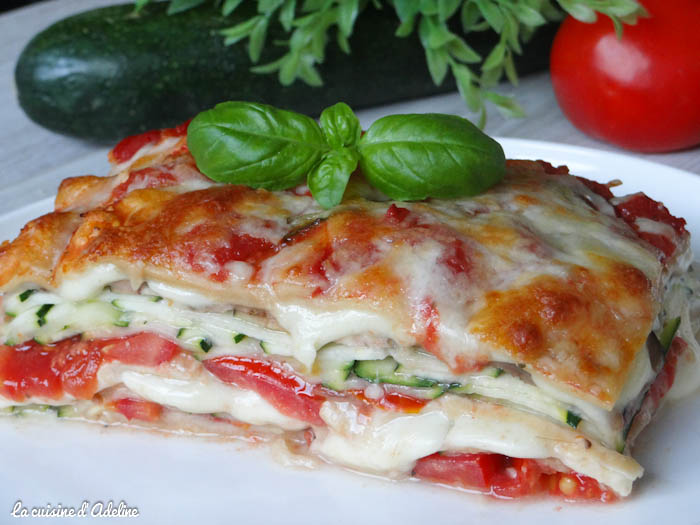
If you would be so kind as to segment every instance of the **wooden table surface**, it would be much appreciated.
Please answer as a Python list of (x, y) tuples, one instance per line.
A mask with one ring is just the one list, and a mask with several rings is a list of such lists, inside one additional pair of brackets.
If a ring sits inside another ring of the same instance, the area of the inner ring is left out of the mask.
[[(74, 13), (95, 7), (116, 3), (120, 0), (51, 0), (0, 15), (0, 152), (0, 200), (3, 204), (3, 212), (11, 211), (54, 194), (60, 180), (66, 177), (91, 173), (101, 175), (107, 172), (106, 149), (84, 141), (59, 135), (44, 129), (30, 121), (18, 106), (14, 81), (14, 68), (19, 54), (31, 37), (55, 21)], [(501, 91), (505, 93), (515, 93), (529, 116), (522, 119), (504, 119), (494, 111), (490, 113), (486, 130), (490, 135), (557, 142), (612, 151), (622, 151), (590, 138), (574, 128), (565, 118), (556, 104), (547, 73), (524, 78), (518, 88), (503, 85)], [(358, 112), (364, 127), (385, 113), (434, 111), (466, 115), (465, 105), (456, 93)], [(643, 155), (644, 158), (685, 170), (700, 175), (700, 147), (687, 151), (657, 155)], [(612, 180), (617, 174), (611, 173)]]

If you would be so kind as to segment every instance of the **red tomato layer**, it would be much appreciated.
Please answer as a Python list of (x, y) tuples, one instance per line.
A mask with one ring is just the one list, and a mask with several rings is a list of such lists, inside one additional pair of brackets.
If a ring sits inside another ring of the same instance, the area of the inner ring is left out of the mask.
[(177, 177), (163, 168), (153, 168), (149, 167), (130, 172), (127, 180), (115, 187), (110, 197), (109, 202), (115, 202), (121, 199), (128, 193), (137, 189), (158, 188), (171, 186), (177, 184)]
[(102, 351), (106, 361), (118, 361), (125, 364), (155, 367), (165, 362), (171, 361), (180, 350), (178, 345), (169, 340), (149, 332), (144, 332), (127, 337), (106, 339), (90, 342)]
[(637, 233), (640, 237), (659, 249), (663, 254), (662, 260), (672, 256), (677, 247), (673, 239), (663, 235), (640, 231), (635, 219), (645, 218), (671, 226), (680, 237), (687, 233), (685, 227), (686, 223), (684, 219), (673, 216), (663, 204), (652, 199), (640, 192), (628, 198), (614, 206), (617, 215), (627, 222)]
[[(624, 220), (636, 232), (638, 236), (657, 248), (662, 253), (661, 260), (665, 260), (673, 255), (677, 248), (675, 240), (663, 235), (640, 231), (636, 223), (637, 218), (644, 218), (671, 226), (680, 238), (688, 233), (685, 227), (686, 223), (684, 219), (673, 216), (662, 203), (654, 200), (642, 193), (637, 193), (614, 205), (616, 215)], [(609, 201), (614, 197), (608, 186), (582, 177), (575, 177), (592, 191)], [(569, 174), (569, 169), (565, 166), (554, 167), (550, 163), (539, 160), (538, 162), (547, 174)]]
[(102, 353), (81, 340), (78, 336), (49, 345), (42, 345), (31, 341), (12, 347), (0, 345), (0, 394), (15, 401), (23, 402), (27, 397), (38, 397), (56, 399), (68, 394), (80, 399), (87, 399), (93, 396), (97, 388), (96, 376), (102, 361)]
[(688, 347), (686, 342), (681, 337), (675, 337), (666, 355), (663, 367), (652, 384), (639, 410), (632, 421), (631, 429), (639, 425), (642, 429), (649, 422), (659, 407), (662, 400), (671, 388), (674, 382), (679, 358)]
[(166, 138), (182, 136), (186, 135), (190, 120), (175, 127), (159, 130), (151, 130), (144, 133), (127, 137), (118, 143), (111, 151), (109, 155), (111, 160), (117, 163), (121, 163), (129, 160), (145, 145), (157, 143)]
[(177, 345), (155, 334), (145, 332), (126, 337), (89, 341), (83, 341), (77, 336), (44, 346), (32, 340), (15, 346), (0, 346), (0, 394), (15, 401), (22, 402), (31, 397), (39, 397), (47, 399), (60, 399), (65, 393), (77, 399), (90, 399), (97, 390), (97, 374), (103, 362), (117, 361), (127, 364), (150, 366), (156, 366), (173, 358), (180, 349)]
[(204, 366), (219, 379), (227, 383), (231, 383), (242, 388), (253, 390), (281, 412), (287, 415), (315, 425), (325, 425), (319, 414), (321, 405), (325, 400), (323, 387), (309, 383), (295, 373), (290, 366), (278, 362), (241, 356), (220, 356), (203, 362)]
[(417, 413), (427, 404), (428, 400), (419, 399), (397, 392), (385, 392), (382, 398), (374, 399), (366, 397), (363, 390), (351, 390), (344, 392), (337, 392), (316, 384), (310, 383), (295, 373), (289, 365), (268, 360), (237, 356), (220, 356), (203, 362), (204, 366), (221, 381), (254, 391), (285, 415), (319, 426), (326, 425), (320, 416), (320, 409), (323, 402), (330, 398), (337, 399), (350, 396), (366, 405), (388, 410), (409, 413)]
[(385, 392), (383, 397), (377, 399), (366, 397), (363, 390), (350, 390), (345, 392), (352, 395), (366, 405), (391, 411), (396, 411), (406, 413), (418, 413), (431, 400), (415, 398), (402, 393), (393, 391)]
[(150, 422), (156, 421), (162, 416), (163, 406), (157, 403), (141, 399), (133, 398), (121, 398), (110, 403), (113, 409), (122, 414), (129, 420), (135, 419)]
[(568, 500), (580, 500), (610, 502), (617, 499), (615, 493), (600, 485), (596, 480), (579, 474), (556, 472), (534, 459), (513, 458), (498, 454), (481, 453), (452, 455), (436, 453), (418, 460), (413, 473), (416, 477), (430, 481), (459, 487), (503, 498), (517, 498), (545, 493), (563, 497)]

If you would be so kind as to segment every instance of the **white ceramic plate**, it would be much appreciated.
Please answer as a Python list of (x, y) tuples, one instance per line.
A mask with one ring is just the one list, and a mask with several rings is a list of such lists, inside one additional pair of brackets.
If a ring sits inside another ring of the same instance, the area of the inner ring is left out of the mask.
[[(0, 419), (0, 523), (15, 523), (10, 514), (18, 499), (26, 506), (79, 507), (82, 502), (124, 502), (130, 507), (137, 507), (141, 516), (120, 523), (236, 523), (327, 524), (391, 523), (396, 525), (469, 523), (568, 524), (614, 523), (619, 524), (700, 524), (700, 396), (667, 406), (640, 439), (634, 455), (647, 470), (631, 498), (616, 505), (571, 505), (553, 499), (527, 503), (501, 501), (411, 482), (387, 482), (329, 467), (311, 471), (280, 466), (267, 449), (257, 450), (243, 444), (148, 433), (86, 424), (7, 418)], [(509, 157), (539, 159), (570, 166), (572, 172), (601, 181), (619, 178), (625, 183), (618, 191), (627, 193), (642, 191), (665, 203), (674, 214), (687, 218), (690, 231), (697, 235), (692, 244), (700, 254), (700, 176), (628, 156), (563, 145), (511, 139), (500, 139)], [(0, 217), (0, 239), (12, 238), (26, 221), (50, 209), (52, 203), (47, 200)], [(78, 518), (79, 523), (104, 522), (105, 518)], [(41, 519), (40, 523), (67, 523), (68, 519)]]

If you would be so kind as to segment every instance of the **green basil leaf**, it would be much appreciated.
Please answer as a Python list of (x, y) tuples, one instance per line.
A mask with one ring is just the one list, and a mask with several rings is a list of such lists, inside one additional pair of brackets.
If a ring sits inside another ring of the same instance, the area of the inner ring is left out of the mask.
[(324, 135), (328, 144), (333, 148), (338, 148), (356, 145), (361, 137), (361, 126), (358, 119), (350, 107), (342, 101), (330, 107), (324, 109), (320, 116), (320, 124)]
[(329, 148), (317, 123), (307, 116), (258, 103), (236, 102), (226, 102), (199, 114), (193, 119), (188, 128), (188, 146), (201, 172), (215, 181), (247, 185), (252, 187), (273, 190), (287, 189), (302, 182), (309, 171)]
[(376, 121), (362, 137), (358, 146), (361, 170), (370, 183), (394, 200), (420, 200), (428, 197), (455, 198), (474, 195), (485, 190), (502, 179), (505, 171), (505, 155), (500, 145), (467, 120), (457, 116), (440, 114), (410, 114), (386, 116)]
[(341, 201), (351, 174), (357, 167), (359, 155), (356, 150), (348, 148), (329, 151), (323, 159), (309, 174), (307, 183), (314, 198), (323, 208), (328, 209), (338, 205)]

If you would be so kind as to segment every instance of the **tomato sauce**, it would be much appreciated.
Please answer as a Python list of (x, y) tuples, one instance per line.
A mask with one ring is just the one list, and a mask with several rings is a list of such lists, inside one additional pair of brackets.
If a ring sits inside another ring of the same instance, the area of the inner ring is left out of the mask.
[(472, 262), (467, 253), (463, 242), (459, 239), (455, 239), (445, 245), (445, 252), (440, 260), (444, 264), (456, 275), (463, 274), (468, 275), (472, 267)]
[(389, 223), (393, 225), (397, 225), (403, 222), (410, 214), (410, 210), (402, 207), (398, 207), (393, 203), (387, 210), (385, 214), (384, 220)]
[(222, 282), (229, 278), (229, 271), (224, 267), (227, 263), (235, 261), (243, 261), (256, 267), (260, 262), (277, 252), (277, 246), (265, 239), (251, 236), (247, 234), (243, 234), (231, 233), (226, 244), (213, 249), (213, 256), (215, 261), (221, 268), (217, 273), (212, 275), (212, 279)]
[(117, 163), (121, 163), (127, 161), (133, 157), (139, 149), (146, 145), (159, 142), (161, 138), (161, 130), (152, 130), (141, 134), (129, 136), (120, 141), (113, 149), (110, 153), (111, 158)]
[[(677, 248), (676, 242), (664, 235), (640, 231), (640, 229), (636, 224), (636, 219), (643, 218), (669, 225), (674, 229), (677, 235), (681, 237), (687, 234), (685, 227), (686, 223), (684, 219), (673, 216), (663, 204), (650, 198), (641, 192), (627, 198), (623, 201), (613, 206), (617, 215), (630, 225), (640, 237), (658, 249), (661, 253), (662, 262), (673, 255)], [(592, 191), (609, 201), (614, 197), (609, 186), (581, 177), (575, 177)], [(547, 174), (555, 174), (560, 175), (569, 173), (568, 167), (564, 166), (555, 167), (546, 161), (538, 160), (537, 162)]]
[(178, 180), (173, 174), (161, 168), (157, 169), (148, 167), (143, 169), (130, 172), (127, 180), (115, 187), (109, 199), (109, 202), (115, 202), (122, 199), (128, 193), (136, 189), (157, 188), (171, 186), (177, 184)]
[[(302, 242), (309, 242), (314, 243), (315, 248), (308, 259), (290, 269), (291, 273), (315, 277), (321, 285), (315, 287), (312, 296), (317, 296), (323, 293), (330, 283), (328, 272), (328, 266), (333, 264), (334, 249), (330, 241), (328, 231), (328, 225), (326, 221), (317, 219), (311, 223), (297, 230), (286, 235), (283, 239), (280, 248), (284, 248)], [(339, 270), (337, 266), (333, 265), (332, 269)]]
[(430, 399), (420, 399), (397, 392), (393, 391), (385, 392), (383, 396), (377, 399), (366, 397), (363, 390), (351, 390), (346, 392), (352, 395), (366, 405), (390, 411), (409, 413), (418, 413), (429, 403)]
[(437, 308), (431, 298), (425, 298), (418, 306), (414, 319), (414, 326), (416, 330), (416, 337), (423, 347), (430, 352), (435, 353), (439, 351), (439, 334), (438, 330), (440, 323), (440, 316)]
[(607, 185), (591, 180), (587, 179), (583, 177), (575, 177), (582, 183), (591, 190), (608, 201), (614, 197), (610, 189)]
[(514, 458), (499, 454), (484, 453), (462, 454), (447, 454), (437, 453), (417, 460), (413, 473), (415, 477), (438, 483), (456, 486), (467, 489), (502, 498), (517, 498), (547, 493), (569, 500), (578, 500), (610, 502), (614, 501), (618, 498), (612, 490), (600, 485), (595, 479), (575, 473), (567, 473), (557, 472), (533, 459)]
[(129, 160), (145, 145), (158, 143), (164, 138), (177, 137), (186, 135), (189, 122), (189, 120), (173, 128), (169, 128), (161, 130), (151, 130), (141, 134), (129, 136), (125, 138), (116, 145), (110, 153), (110, 159), (117, 163), (121, 163)]
[(636, 223), (637, 218), (644, 218), (671, 226), (679, 237), (687, 234), (685, 227), (686, 223), (684, 219), (673, 216), (663, 204), (652, 199), (642, 193), (638, 193), (615, 205), (616, 214), (631, 226), (639, 236), (660, 250), (663, 254), (662, 261), (672, 256), (677, 247), (674, 241), (663, 235), (640, 231)]
[(550, 163), (546, 161), (542, 160), (536, 160), (535, 162), (541, 166), (545, 173), (549, 174), (560, 175), (564, 175), (569, 174), (569, 168), (565, 165), (558, 166), (554, 166)]

